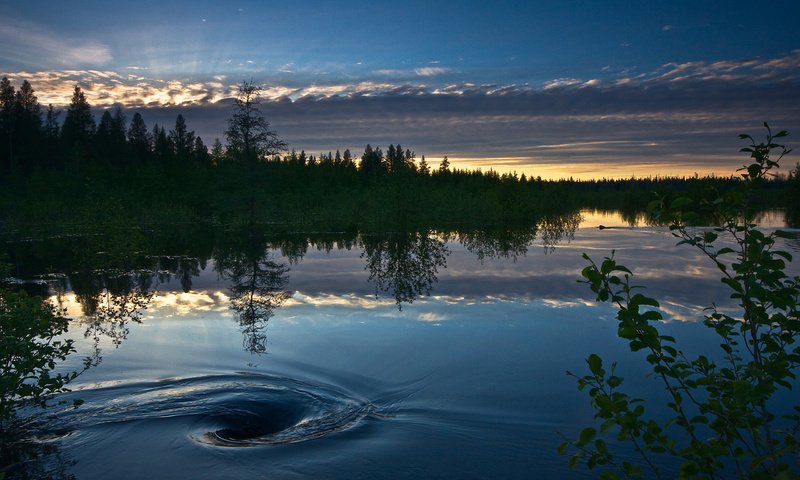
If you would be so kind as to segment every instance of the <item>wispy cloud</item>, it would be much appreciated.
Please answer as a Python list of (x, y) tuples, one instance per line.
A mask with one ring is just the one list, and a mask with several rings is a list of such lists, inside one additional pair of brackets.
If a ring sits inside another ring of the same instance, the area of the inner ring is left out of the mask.
[(53, 34), (34, 25), (17, 22), (14, 24), (0, 23), (0, 43), (3, 47), (0, 51), (0, 61), (34, 67), (41, 65), (53, 65), (78, 66), (105, 65), (112, 61), (112, 53), (109, 47), (102, 43), (91, 39), (71, 38)]
[(427, 77), (441, 75), (449, 72), (449, 69), (441, 67), (421, 67), (423, 68), (418, 68), (413, 71), (419, 76)]

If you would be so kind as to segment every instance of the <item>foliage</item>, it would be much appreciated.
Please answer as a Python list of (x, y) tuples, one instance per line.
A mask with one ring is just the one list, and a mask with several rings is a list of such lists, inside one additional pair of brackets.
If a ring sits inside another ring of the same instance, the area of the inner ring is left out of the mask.
[[(765, 234), (753, 224), (752, 196), (789, 150), (774, 141), (786, 135), (785, 130), (773, 135), (767, 124), (767, 141), (758, 144), (748, 135), (740, 136), (751, 144), (741, 150), (750, 154), (750, 163), (741, 169), (741, 188), (723, 198), (697, 204), (687, 197), (659, 201), (653, 208), (671, 222), (670, 231), (683, 243), (699, 249), (717, 267), (737, 306), (737, 314), (729, 314), (714, 306), (708, 307), (703, 324), (719, 336), (719, 351), (691, 358), (679, 349), (676, 339), (661, 334), (656, 326), (663, 318), (656, 300), (640, 292), (641, 286), (632, 284), (632, 271), (615, 261), (613, 252), (598, 265), (584, 254), (590, 264), (581, 273), (599, 300), (617, 306), (618, 336), (628, 341), (631, 350), (644, 352), (654, 377), (663, 385), (668, 420), (662, 421), (648, 409), (644, 401), (624, 393), (622, 378), (616, 374), (614, 364), (608, 370), (599, 356), (592, 354), (587, 358), (590, 374), (577, 378), (579, 390), (587, 389), (600, 426), (584, 428), (576, 441), (562, 443), (561, 453), (571, 446), (578, 450), (570, 460), (571, 467), (583, 460), (589, 468), (606, 467), (600, 478), (644, 478), (646, 468), (657, 478), (662, 478), (665, 463), (680, 463), (679, 478), (796, 478), (800, 451), (800, 407), (794, 397), (791, 409), (783, 405), (797, 379), (794, 373), (800, 364), (800, 347), (795, 345), (800, 331), (800, 277), (790, 278), (785, 272), (791, 254), (775, 249), (777, 240), (790, 234), (780, 231)], [(630, 443), (642, 460), (641, 465), (615, 459), (602, 433)], [(719, 227), (707, 230), (688, 227), (705, 210), (712, 210), (719, 220)]]
[(66, 384), (77, 376), (78, 372), (62, 373), (54, 373), (57, 362), (65, 360), (67, 356), (75, 351), (72, 340), (59, 338), (67, 331), (69, 320), (52, 305), (35, 296), (30, 296), (23, 291), (15, 292), (0, 289), (0, 424), (12, 419), (16, 410), (25, 405), (32, 404), (44, 406), (47, 396), (53, 393), (65, 391)]

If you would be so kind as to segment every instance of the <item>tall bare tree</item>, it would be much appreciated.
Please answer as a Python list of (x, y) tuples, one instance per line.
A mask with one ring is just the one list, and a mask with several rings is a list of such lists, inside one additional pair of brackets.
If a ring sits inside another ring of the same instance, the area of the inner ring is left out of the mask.
[(228, 121), (228, 128), (226, 132), (228, 157), (234, 160), (251, 164), (280, 153), (286, 150), (286, 143), (278, 137), (277, 133), (271, 130), (269, 122), (265, 118), (260, 110), (261, 98), (261, 89), (251, 82), (243, 81), (239, 87), (239, 91), (235, 105), (236, 111)]

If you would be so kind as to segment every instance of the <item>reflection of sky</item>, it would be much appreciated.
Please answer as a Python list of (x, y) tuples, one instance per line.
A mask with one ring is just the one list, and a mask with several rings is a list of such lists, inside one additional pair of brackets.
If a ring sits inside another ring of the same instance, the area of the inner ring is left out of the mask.
[[(448, 308), (452, 305), (494, 304), (499, 308), (505, 301), (526, 304), (536, 302), (555, 308), (575, 307), (593, 304), (594, 296), (585, 284), (578, 283), (580, 272), (587, 264), (580, 256), (585, 252), (598, 262), (615, 250), (615, 258), (634, 272), (634, 283), (646, 286), (649, 294), (659, 300), (667, 317), (682, 320), (697, 319), (702, 308), (713, 304), (730, 305), (729, 292), (719, 280), (720, 275), (699, 251), (687, 246), (676, 246), (677, 239), (663, 227), (625, 227), (620, 218), (598, 213), (587, 213), (572, 241), (562, 240), (552, 253), (536, 241), (529, 246), (527, 254), (516, 258), (485, 258), (481, 261), (457, 242), (448, 243), (449, 254), (445, 268), (440, 268), (430, 297), (418, 297), (412, 306), (404, 304), (402, 316), (412, 315), (406, 311), (419, 305), (418, 319), (433, 322), (449, 318)], [(321, 251), (312, 247), (298, 263), (291, 265), (287, 289), (293, 294), (276, 313), (285, 317), (297, 317), (301, 312), (346, 309), (367, 309), (393, 312), (397, 309), (391, 292), (375, 294), (375, 285), (369, 282), (361, 249)], [(160, 286), (146, 313), (148, 318), (229, 313), (228, 285), (215, 273), (212, 261), (193, 281), (194, 291), (182, 293), (177, 280)], [(79, 314), (80, 310), (73, 296), (69, 294), (61, 298), (71, 315)], [(289, 261), (274, 252), (277, 263)], [(614, 227), (601, 230), (595, 227), (600, 224)], [(790, 266), (790, 272), (797, 269), (797, 263)]]

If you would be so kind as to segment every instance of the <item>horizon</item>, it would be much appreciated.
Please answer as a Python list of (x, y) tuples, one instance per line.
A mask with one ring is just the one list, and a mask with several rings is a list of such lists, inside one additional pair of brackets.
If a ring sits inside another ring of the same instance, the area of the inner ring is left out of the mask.
[[(748, 2), (729, 3), (723, 10), (711, 2), (624, 6), (620, 4), (598, 6), (497, 3), (463, 8), (456, 2), (399, 6), (350, 2), (336, 7), (318, 1), (304, 7), (241, 2), (238, 6), (175, 2), (170, 5), (84, 2), (74, 6), (31, 2), (22, 10), (0, 2), (0, 42), (0, 73), (17, 86), (25, 79), (32, 83), (41, 104), (67, 105), (74, 85), (80, 85), (96, 112), (119, 104), (129, 116), (140, 110), (149, 126), (171, 127), (179, 113), (208, 146), (223, 136), (237, 84), (251, 79), (264, 88), (263, 114), (289, 147), (315, 154), (347, 148), (360, 154), (365, 145), (401, 144), (436, 164), (446, 154), (454, 168), (490, 170), (546, 178), (584, 179), (707, 175), (730, 176), (744, 163), (737, 134), (760, 136), (764, 120), (777, 130), (800, 132), (800, 33), (790, 27), (752, 30), (747, 23), (754, 7)], [(800, 21), (800, 4), (777, 1), (770, 8), (788, 26)]]

